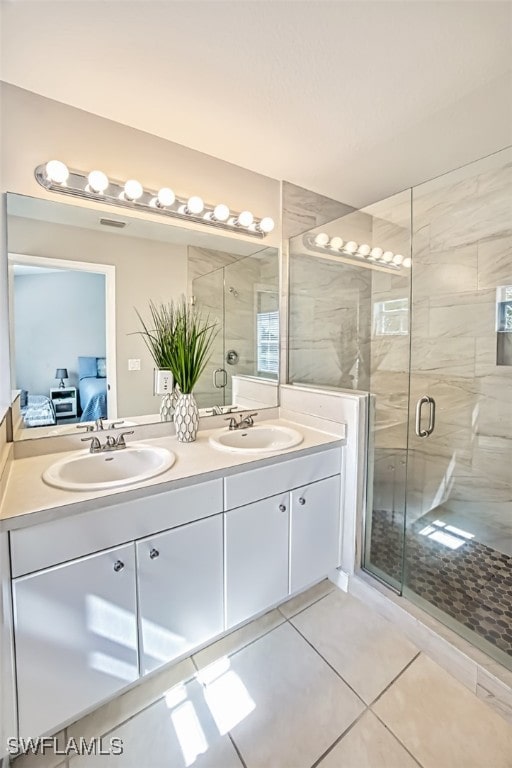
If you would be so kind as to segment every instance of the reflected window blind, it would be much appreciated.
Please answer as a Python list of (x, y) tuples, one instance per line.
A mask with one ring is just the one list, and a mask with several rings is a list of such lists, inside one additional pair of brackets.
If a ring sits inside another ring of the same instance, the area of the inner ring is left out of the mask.
[(270, 312), (257, 312), (257, 367), (258, 373), (265, 373), (278, 374), (279, 354), (279, 314), (277, 310)]

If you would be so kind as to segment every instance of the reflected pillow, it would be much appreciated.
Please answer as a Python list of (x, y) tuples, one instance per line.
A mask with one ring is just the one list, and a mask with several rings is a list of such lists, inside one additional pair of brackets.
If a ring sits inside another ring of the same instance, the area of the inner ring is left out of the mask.
[(97, 364), (96, 367), (97, 373), (97, 377), (102, 378), (106, 378), (106, 358), (102, 357), (96, 359)]
[(97, 358), (90, 356), (78, 356), (78, 364), (79, 380), (87, 378), (97, 378)]

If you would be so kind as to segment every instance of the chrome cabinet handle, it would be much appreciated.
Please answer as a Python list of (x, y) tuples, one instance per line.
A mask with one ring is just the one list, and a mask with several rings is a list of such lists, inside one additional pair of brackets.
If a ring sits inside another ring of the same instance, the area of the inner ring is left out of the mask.
[(279, 511), (283, 513), (284, 512), (286, 511), (286, 506), (284, 504), (280, 504), (279, 507)]
[[(223, 368), (216, 368), (213, 373), (213, 386), (218, 389), (227, 387), (228, 376), (226, 370)], [(217, 376), (219, 373), (223, 374), (223, 382), (219, 384), (217, 381)]]
[(123, 562), (121, 560), (117, 560), (114, 564), (113, 568), (115, 572), (119, 572), (120, 571), (125, 567)]
[(305, 505), (306, 503), (306, 501), (304, 497), (299, 497), (298, 501), (300, 505)]
[[(433, 433), (435, 426), (435, 400), (429, 396), (425, 395), (420, 397), (416, 404), (415, 423), (415, 432), (418, 437), (425, 438)], [(427, 428), (422, 428), (422, 409), (425, 404), (429, 404), (429, 423)]]
[(159, 557), (159, 552), (156, 548), (152, 548), (150, 551), (149, 555), (150, 559), (154, 559), (158, 557)]

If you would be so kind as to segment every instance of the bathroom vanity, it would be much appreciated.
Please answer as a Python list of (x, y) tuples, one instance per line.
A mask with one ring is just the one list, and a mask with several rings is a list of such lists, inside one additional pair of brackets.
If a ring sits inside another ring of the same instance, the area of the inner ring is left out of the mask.
[(168, 471), (148, 481), (113, 492), (75, 493), (46, 486), (40, 478), (43, 471), (57, 458), (55, 454), (14, 461), (4, 501), (0, 523), (9, 533), (19, 736), (50, 734), (153, 671), (180, 658), (332, 573), (341, 562), (343, 439), (299, 425), (304, 441), (283, 453), (258, 456), (216, 451), (208, 442), (209, 432), (199, 433), (197, 442), (186, 446), (169, 437), (145, 441), (174, 451), (177, 460)]

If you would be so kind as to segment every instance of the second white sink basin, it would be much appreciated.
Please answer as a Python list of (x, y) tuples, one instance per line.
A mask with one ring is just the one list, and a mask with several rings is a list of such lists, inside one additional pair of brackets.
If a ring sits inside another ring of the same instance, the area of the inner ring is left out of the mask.
[(173, 465), (176, 458), (175, 454), (165, 448), (133, 443), (125, 448), (114, 451), (106, 451), (99, 453), (93, 453), (82, 451), (70, 457), (63, 458), (52, 465), (43, 473), (43, 480), (49, 485), (66, 490), (84, 491), (109, 489), (142, 481), (162, 473)]
[(209, 441), (212, 446), (219, 450), (247, 454), (252, 454), (282, 451), (300, 444), (303, 440), (303, 436), (296, 430), (288, 427), (277, 425), (257, 425), (244, 429), (240, 428), (235, 430), (224, 429), (210, 436)]

